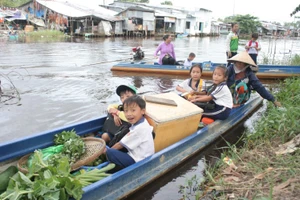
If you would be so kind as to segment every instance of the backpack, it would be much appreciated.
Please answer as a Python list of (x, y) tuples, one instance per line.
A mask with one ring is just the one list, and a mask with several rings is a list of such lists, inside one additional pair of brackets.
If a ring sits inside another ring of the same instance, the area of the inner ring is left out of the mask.
[(126, 126), (126, 127), (130, 127), (130, 124), (128, 122), (121, 120), (122, 121), (122, 125), (120, 126), (116, 126), (115, 124), (113, 115), (109, 113), (107, 116), (107, 117), (102, 128), (102, 131), (105, 132), (109, 133), (113, 135), (114, 135), (118, 132), (120, 131), (121, 127)]
[[(248, 43), (248, 46), (251, 47), (253, 42), (251, 39)], [(259, 42), (255, 41), (256, 48), (258, 48), (258, 43)], [(248, 48), (247, 53), (249, 50)], [(258, 52), (258, 51), (257, 50), (257, 52)]]

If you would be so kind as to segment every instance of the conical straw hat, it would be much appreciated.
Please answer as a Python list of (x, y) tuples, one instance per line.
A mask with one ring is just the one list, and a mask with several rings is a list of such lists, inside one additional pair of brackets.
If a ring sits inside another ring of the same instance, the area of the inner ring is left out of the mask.
[(242, 52), (236, 55), (229, 59), (227, 60), (230, 61), (236, 61), (240, 62), (245, 63), (252, 66), (258, 67), (254, 62), (247, 52), (245, 51), (243, 52)]

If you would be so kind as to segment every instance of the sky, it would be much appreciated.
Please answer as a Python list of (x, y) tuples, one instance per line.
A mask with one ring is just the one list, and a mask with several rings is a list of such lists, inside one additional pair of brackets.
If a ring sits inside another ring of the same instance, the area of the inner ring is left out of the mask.
[[(300, 0), (285, 0), (281, 1), (271, 0), (213, 0), (171, 0), (174, 6), (196, 8), (194, 7), (203, 8), (213, 11), (212, 15), (215, 19), (222, 18), (236, 14), (243, 14), (241, 15), (249, 14), (258, 17), (260, 20), (282, 22), (293, 22), (295, 17), (290, 17), (290, 13), (292, 13), (296, 7), (300, 4)], [(113, 2), (113, 0), (89, 0), (92, 1), (98, 1), (101, 5), (104, 1), (107, 5), (108, 4)], [(150, 4), (160, 4), (161, 0), (150, 0)], [(296, 16), (300, 16), (300, 12), (298, 12)], [(299, 18), (295, 20), (300, 20)]]

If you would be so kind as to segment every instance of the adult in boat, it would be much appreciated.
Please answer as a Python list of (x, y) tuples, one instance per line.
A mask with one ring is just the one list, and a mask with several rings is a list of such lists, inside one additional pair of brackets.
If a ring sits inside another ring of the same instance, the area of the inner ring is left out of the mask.
[(160, 44), (159, 45), (156, 50), (154, 55), (157, 59), (157, 55), (159, 51), (160, 53), (160, 55), (158, 63), (161, 65), (173, 65), (176, 63), (176, 59), (175, 55), (174, 46), (171, 42), (172, 40), (172, 36), (167, 34), (168, 35), (164, 35), (163, 38), (164, 41)]
[(234, 107), (239, 106), (244, 103), (250, 98), (251, 90), (257, 91), (263, 98), (273, 102), (275, 106), (281, 106), (280, 102), (276, 101), (273, 95), (269, 92), (265, 88), (260, 81), (256, 76), (251, 67), (257, 68), (257, 66), (247, 52), (242, 52), (227, 60), (233, 62), (228, 68), (228, 75), (227, 84), (232, 94)]

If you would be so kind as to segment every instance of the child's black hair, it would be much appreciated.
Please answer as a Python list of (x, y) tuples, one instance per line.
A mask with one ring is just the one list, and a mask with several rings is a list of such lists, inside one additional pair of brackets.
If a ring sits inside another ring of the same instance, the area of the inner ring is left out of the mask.
[(132, 90), (128, 89), (126, 89), (120, 92), (120, 98), (122, 95), (123, 94), (127, 92), (129, 92), (133, 94), (134, 96), (135, 94)]
[(202, 66), (201, 68), (200, 64), (194, 64), (190, 69), (189, 74), (191, 74), (191, 73), (193, 69), (193, 68), (198, 67), (199, 67), (199, 68), (202, 74)]
[(220, 65), (218, 66), (216, 66), (213, 71), (213, 72), (217, 69), (222, 69), (224, 73), (224, 76), (227, 77), (228, 77), (228, 70), (226, 66)]
[(191, 52), (189, 55), (189, 57), (196, 57), (195, 53)]
[(258, 33), (253, 33), (252, 36), (252, 38), (257, 39), (258, 39)]
[(137, 104), (141, 109), (145, 109), (146, 107), (146, 101), (145, 103), (144, 99), (137, 95), (133, 95), (135, 96), (132, 96), (126, 99), (123, 104), (123, 109), (126, 106), (127, 107), (133, 104)]
[(168, 34), (166, 34), (163, 36), (163, 40), (166, 41), (166, 39), (168, 39), (170, 35)]

